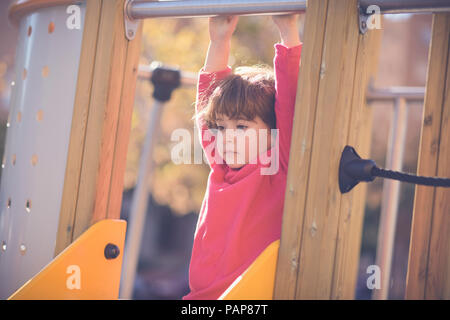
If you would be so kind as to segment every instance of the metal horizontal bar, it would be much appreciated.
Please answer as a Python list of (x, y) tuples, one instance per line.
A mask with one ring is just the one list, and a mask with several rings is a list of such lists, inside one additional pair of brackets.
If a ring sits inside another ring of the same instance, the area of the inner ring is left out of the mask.
[(425, 87), (398, 87), (378, 88), (374, 88), (369, 86), (366, 96), (366, 101), (393, 100), (403, 98), (410, 101), (423, 101), (425, 93)]
[[(403, 98), (409, 101), (423, 101), (425, 94), (425, 87), (392, 86), (393, 87), (379, 88), (369, 86), (366, 95), (366, 101), (393, 100)], [(189, 87), (190, 86), (197, 86), (198, 74), (194, 72), (181, 71), (181, 81), (182, 85)], [(138, 70), (138, 75), (139, 79), (146, 80), (151, 80), (152, 72), (155, 67), (153, 64), (146, 65), (140, 64)]]
[(372, 5), (377, 5), (380, 9), (380, 13), (386, 14), (403, 13), (421, 13), (444, 12), (450, 12), (450, 0), (359, 0), (359, 5), (362, 12), (367, 13), (367, 8)]
[(163, 17), (171, 17), (175, 18), (184, 17), (206, 17), (222, 15), (263, 15), (299, 12), (306, 11), (307, 0), (283, 0), (279, 1), (269, 0), (195, 0), (173, 1), (158, 1), (154, 2), (137, 0), (131, 1), (127, 4), (127, 14), (130, 19), (139, 19)]

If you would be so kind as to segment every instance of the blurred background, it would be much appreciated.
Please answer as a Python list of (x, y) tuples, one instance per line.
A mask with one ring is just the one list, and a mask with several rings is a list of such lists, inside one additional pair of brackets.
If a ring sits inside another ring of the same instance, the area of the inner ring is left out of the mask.
[[(196, 222), (205, 191), (209, 170), (207, 164), (176, 165), (171, 161), (170, 154), (173, 143), (169, 138), (174, 129), (185, 128), (194, 133), (194, 124), (191, 118), (194, 113), (195, 87), (181, 87), (174, 92), (170, 101), (164, 105), (153, 154), (154, 171), (148, 182), (150, 190), (147, 214), (133, 296), (134, 299), (179, 299), (189, 292), (188, 281), (188, 269)], [(428, 50), (431, 33), (431, 15), (385, 15), (382, 24), (384, 31), (380, 54), (379, 66), (374, 86), (378, 87), (399, 86), (425, 86)], [(208, 19), (145, 19), (140, 64), (147, 65), (154, 61), (177, 67), (184, 71), (196, 72), (202, 67), (209, 41)], [(279, 40), (278, 33), (270, 17), (242, 17), (233, 38), (231, 55), (229, 63), (233, 67), (260, 63), (272, 65), (274, 51), (273, 46)], [(140, 154), (153, 104), (153, 87), (149, 80), (140, 79), (137, 83), (131, 133), (128, 150), (123, 199), (121, 214), (123, 219), (128, 219), (134, 187), (136, 186)], [(389, 299), (400, 299), (404, 297), (414, 193), (414, 185), (405, 183), (401, 185), (391, 278)], [(367, 266), (375, 264), (378, 231), (383, 184), (383, 180), (377, 179), (368, 185), (361, 250), (360, 267), (356, 292), (356, 299), (370, 299), (372, 292), (366, 287)], [(8, 22), (7, 11), (12, 0), (0, 1), (0, 159), (3, 155), (6, 128), (9, 112), (9, 104), (17, 38), (17, 30)], [(393, 113), (392, 103), (378, 102), (370, 104), (374, 112), (371, 151), (370, 157), (381, 167), (385, 167), (389, 134)], [(408, 103), (407, 131), (402, 171), (416, 173), (422, 113), (422, 103)], [(299, 32), (303, 33), (304, 16), (302, 14)]]

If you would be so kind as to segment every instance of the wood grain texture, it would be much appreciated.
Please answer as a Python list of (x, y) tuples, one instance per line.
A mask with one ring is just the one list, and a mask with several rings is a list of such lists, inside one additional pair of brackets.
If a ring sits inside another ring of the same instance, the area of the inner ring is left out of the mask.
[(86, 24), (91, 15), (98, 19), (92, 18), (92, 24), (97, 26), (97, 32), (86, 28), (83, 40), (82, 56), (74, 114), (62, 206), (61, 205), (60, 221), (56, 253), (63, 249), (97, 221), (108, 218), (114, 219), (120, 218), (121, 194), (123, 190), (123, 183), (128, 142), (134, 98), (134, 92), (137, 75), (137, 66), (140, 52), (141, 26), (136, 38), (131, 42), (126, 39), (124, 33), (123, 8), (124, 0), (99, 0), (96, 7), (98, 12), (96, 15), (87, 8)]
[[(333, 277), (333, 285), (330, 299), (354, 299), (358, 271), (365, 204), (367, 187), (367, 183), (359, 183), (352, 191), (342, 195), (341, 202), (336, 250), (336, 254)], [(366, 105), (366, 93), (369, 81), (376, 74), (381, 43), (382, 30), (369, 30), (366, 35), (359, 35), (359, 42), (356, 61), (350, 122), (348, 129), (348, 135), (347, 144), (353, 146), (360, 156), (366, 159), (370, 158), (371, 137), (372, 129), (372, 109)]]
[(305, 34), (293, 131), (296, 138), (292, 140), (284, 209), (282, 233), (274, 295), (275, 299), (353, 299), (358, 263), (365, 194), (365, 187), (359, 186), (346, 195), (341, 195), (338, 186), (338, 169), (341, 153), (345, 145), (349, 144), (357, 148), (366, 144), (360, 155), (367, 155), (370, 146), (370, 127), (365, 122), (370, 120), (370, 113), (366, 115), (365, 93), (369, 76), (375, 71), (371, 63), (376, 61), (380, 38), (376, 31), (370, 31), (365, 35), (360, 35), (357, 26), (356, 0), (322, 0), (308, 3), (305, 26)]
[(116, 139), (114, 151), (113, 162), (109, 199), (107, 213), (107, 218), (119, 218), (122, 200), (124, 180), (124, 175), (126, 168), (126, 157), (123, 155), (127, 155), (130, 136), (135, 93), (136, 83), (138, 74), (139, 58), (141, 52), (142, 22), (137, 31), (134, 39), (128, 46), (124, 77), (123, 78), (124, 83), (122, 89), (119, 117), (119, 122), (117, 128)]
[[(445, 188), (436, 188), (416, 185), (407, 277), (406, 294), (406, 299), (450, 299), (450, 215), (450, 190)], [(450, 15), (443, 13), (433, 15), (432, 37), (429, 54), (426, 91), (420, 142), (417, 175), (450, 177), (450, 119)]]
[(64, 184), (55, 252), (55, 256), (58, 254), (72, 242), (73, 234), (73, 227), (76, 213), (78, 198), (78, 192), (80, 180), (80, 174), (83, 158), (83, 153), (90, 103), (91, 90), (94, 72), (94, 64), (96, 52), (102, 0), (94, 0), (87, 3), (82, 46), (81, 50), (77, 83), (72, 121)]
[(274, 299), (295, 299), (298, 274), (304, 269), (299, 269), (299, 258), (303, 228), (303, 222), (305, 214), (304, 208), (306, 201), (309, 170), (312, 146), (312, 140), (317, 99), (317, 95), (321, 69), (321, 53), (323, 49), (323, 44), (328, 0), (309, 2), (305, 19), (305, 27), (298, 85), (293, 126), (293, 137), (291, 145), (288, 174), (286, 188), (281, 238), (274, 290)]
[(127, 42), (124, 35), (123, 8), (123, 1), (103, 1), (102, 12), (95, 65), (95, 69), (91, 100), (91, 105), (96, 106), (90, 110), (84, 154), (86, 160), (82, 169), (81, 178), (83, 182), (80, 187), (80, 204), (82, 216), (78, 215), (79, 228), (75, 225), (75, 235), (81, 234), (86, 226), (107, 217), (107, 207), (112, 170), (114, 150), (119, 119), (120, 101), (125, 69), (125, 62), (127, 50)]

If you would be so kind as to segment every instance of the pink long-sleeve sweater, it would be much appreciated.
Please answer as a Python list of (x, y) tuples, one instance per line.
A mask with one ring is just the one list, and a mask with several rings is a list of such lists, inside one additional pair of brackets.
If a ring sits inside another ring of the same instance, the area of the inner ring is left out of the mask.
[[(182, 299), (217, 299), (251, 264), (270, 243), (280, 238), (284, 200), (296, 94), (299, 65), (302, 45), (289, 48), (279, 43), (275, 47), (274, 67), (276, 92), (275, 101), (276, 126), (278, 130), (279, 167), (275, 174), (261, 174), (261, 168), (271, 165), (259, 162), (247, 164), (237, 170), (229, 168), (227, 164), (215, 161), (211, 149), (214, 145), (214, 139), (204, 139), (204, 134), (208, 129), (200, 117), (196, 120), (201, 142), (211, 168), (205, 194), (196, 228), (189, 271), (189, 284), (191, 292)], [(200, 71), (197, 94), (196, 112), (200, 111), (214, 87), (214, 82), (227, 76), (232, 71), (229, 67), (224, 70), (212, 73)], [(269, 157), (274, 151), (273, 147), (266, 152)]]

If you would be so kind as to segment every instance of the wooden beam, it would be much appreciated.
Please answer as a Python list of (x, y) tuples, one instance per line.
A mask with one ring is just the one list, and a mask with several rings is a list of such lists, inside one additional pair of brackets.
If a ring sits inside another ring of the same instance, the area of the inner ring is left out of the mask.
[[(274, 299), (353, 299), (358, 264), (365, 190), (362, 184), (349, 193), (341, 196), (338, 184), (338, 168), (342, 149), (348, 144), (361, 148), (363, 157), (370, 147), (362, 144), (367, 143), (370, 127), (365, 123), (370, 115), (365, 115), (365, 92), (369, 77), (374, 71), (373, 65), (380, 42), (379, 31), (371, 30), (365, 36), (358, 33), (357, 0), (319, 0), (308, 2), (305, 25), (305, 34), (294, 120), (293, 134), (296, 138), (292, 140), (285, 200), (281, 241), (274, 293)], [(363, 131), (365, 138), (358, 135)]]
[(92, 83), (99, 26), (100, 22), (101, 0), (95, 0), (93, 1), (88, 1), (86, 5), (85, 21), (79, 67), (76, 93), (75, 98), (69, 147), (68, 152), (64, 187), (61, 206), (57, 239), (55, 250), (55, 256), (68, 246), (72, 242), (73, 231), (78, 195), (78, 191), (81, 167), (83, 159), (83, 149), (87, 124)]
[[(416, 185), (406, 288), (406, 299), (450, 299), (450, 190), (445, 188), (436, 188)], [(423, 114), (417, 174), (427, 176), (450, 177), (450, 39), (450, 13), (433, 14), (432, 36), (430, 46), (425, 100)]]
[(127, 150), (134, 99), (134, 92), (137, 75), (142, 23), (135, 39), (130, 42), (125, 38), (123, 15), (124, 0), (93, 0), (87, 2), (86, 14), (77, 90), (75, 102), (66, 173), (55, 254), (60, 252), (97, 221), (108, 218), (119, 218)]
[[(336, 247), (336, 255), (334, 268), (333, 289), (330, 299), (354, 299), (359, 263), (366, 198), (368, 183), (360, 183), (353, 191), (342, 196), (339, 218), (338, 235)], [(351, 116), (347, 144), (355, 147), (359, 155), (363, 158), (370, 159), (373, 109), (366, 104), (366, 94), (370, 79), (375, 77), (378, 70), (378, 61), (381, 43), (382, 29), (378, 30), (371, 30), (364, 36), (360, 35), (358, 49), (356, 57), (355, 75), (351, 108)]]

